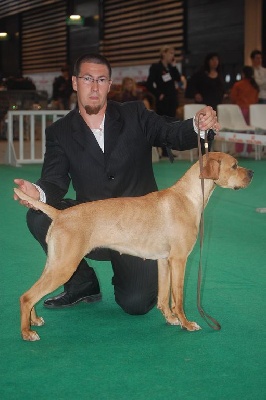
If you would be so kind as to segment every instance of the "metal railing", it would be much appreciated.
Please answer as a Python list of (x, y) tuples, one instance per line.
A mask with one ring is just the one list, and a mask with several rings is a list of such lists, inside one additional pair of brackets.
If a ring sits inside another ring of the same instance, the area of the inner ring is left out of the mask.
[(69, 113), (69, 110), (17, 110), (15, 111), (8, 111), (7, 118), (7, 140), (8, 140), (5, 158), (5, 163), (11, 165), (18, 166), (22, 164), (35, 164), (42, 163), (45, 150), (45, 129), (55, 121)]

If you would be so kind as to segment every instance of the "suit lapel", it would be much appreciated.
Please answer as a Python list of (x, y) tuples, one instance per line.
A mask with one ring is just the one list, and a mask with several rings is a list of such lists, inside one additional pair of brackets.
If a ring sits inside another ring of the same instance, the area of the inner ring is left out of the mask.
[(119, 137), (120, 137), (123, 124), (119, 113), (117, 109), (112, 103), (108, 103), (105, 120), (104, 129), (104, 140), (105, 152), (104, 150), (105, 164), (107, 165), (109, 161), (111, 155), (118, 143)]
[(82, 148), (88, 152), (88, 156), (97, 159), (98, 163), (100, 161), (104, 164), (104, 155), (91, 129), (87, 126), (85, 122), (78, 112), (77, 112), (72, 121), (72, 134), (73, 140), (77, 142)]

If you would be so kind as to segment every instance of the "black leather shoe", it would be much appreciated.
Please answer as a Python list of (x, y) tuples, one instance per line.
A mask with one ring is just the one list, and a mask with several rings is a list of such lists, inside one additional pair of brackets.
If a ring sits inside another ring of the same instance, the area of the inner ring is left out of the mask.
[(74, 294), (69, 293), (65, 291), (54, 297), (49, 298), (44, 301), (44, 306), (47, 308), (62, 308), (74, 306), (80, 302), (92, 303), (96, 302), (101, 301), (102, 297), (102, 295), (99, 291), (99, 293), (86, 296), (82, 295), (78, 293)]

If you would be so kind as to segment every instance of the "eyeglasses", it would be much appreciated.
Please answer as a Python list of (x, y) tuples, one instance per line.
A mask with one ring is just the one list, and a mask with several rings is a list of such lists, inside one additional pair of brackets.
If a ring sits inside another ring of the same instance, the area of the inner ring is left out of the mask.
[(96, 79), (90, 76), (78, 76), (78, 78), (83, 80), (83, 82), (87, 85), (91, 85), (95, 82), (100, 86), (102, 86), (106, 85), (109, 81), (110, 83), (112, 81), (108, 79), (104, 77), (103, 77)]

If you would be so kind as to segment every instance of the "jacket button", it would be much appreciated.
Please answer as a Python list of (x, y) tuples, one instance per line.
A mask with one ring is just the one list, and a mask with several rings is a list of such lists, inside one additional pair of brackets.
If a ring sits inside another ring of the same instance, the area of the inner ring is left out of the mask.
[(108, 178), (110, 180), (114, 180), (116, 178), (112, 175), (109, 175)]

